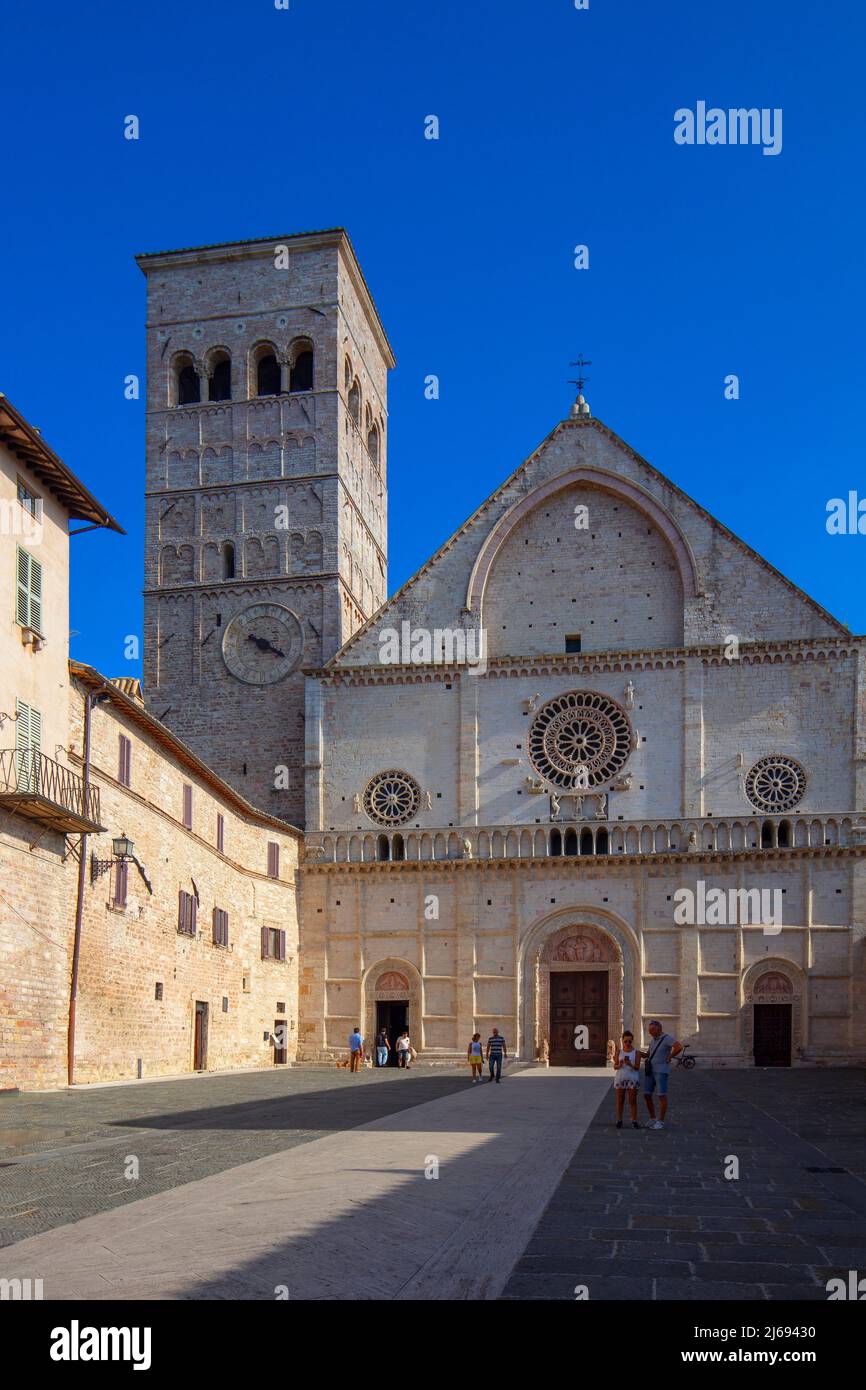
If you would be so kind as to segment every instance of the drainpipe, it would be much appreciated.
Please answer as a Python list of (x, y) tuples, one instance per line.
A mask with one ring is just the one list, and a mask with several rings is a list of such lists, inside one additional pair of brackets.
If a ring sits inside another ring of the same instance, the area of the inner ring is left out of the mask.
[[(86, 870), (86, 856), (88, 837), (86, 832), (81, 836), (79, 852), (78, 880), (68, 1021), (67, 1054), (68, 1084), (70, 1088), (74, 1083), (76, 1006), (77, 1002), (80, 951)], [(86, 812), (90, 782), (90, 757), (92, 696), (88, 688), (85, 694), (84, 704), (83, 789), (83, 804)]]

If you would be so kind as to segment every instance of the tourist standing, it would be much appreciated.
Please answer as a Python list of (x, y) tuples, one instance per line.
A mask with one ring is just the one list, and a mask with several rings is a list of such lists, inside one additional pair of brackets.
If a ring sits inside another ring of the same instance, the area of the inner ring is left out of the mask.
[(410, 1054), (411, 1046), (409, 1034), (407, 1030), (398, 1036), (396, 1044), (396, 1048), (398, 1064), (400, 1068), (408, 1069), (411, 1064), (411, 1058)]
[(382, 1067), (387, 1066), (388, 1056), (390, 1049), (390, 1045), (386, 1030), (384, 1028), (379, 1030), (376, 1036), (376, 1046), (377, 1066)]
[(488, 1063), (491, 1082), (500, 1083), (503, 1062), (507, 1055), (506, 1039), (500, 1034), (498, 1027), (494, 1027), (486, 1047), (486, 1056)]
[[(671, 1035), (664, 1032), (660, 1021), (653, 1019), (648, 1026), (651, 1041), (643, 1055), (645, 1059), (644, 1072), (644, 1095), (650, 1118), (647, 1128), (657, 1130), (663, 1129), (667, 1108), (667, 1095), (670, 1070), (670, 1060), (682, 1051), (682, 1044)], [(654, 1095), (657, 1088), (659, 1097), (659, 1119), (655, 1116)]]
[(640, 1066), (642, 1053), (634, 1047), (633, 1033), (625, 1031), (622, 1036), (622, 1046), (618, 1051), (614, 1066), (616, 1073), (614, 1085), (616, 1104), (616, 1128), (621, 1129), (623, 1124), (624, 1101), (628, 1097), (633, 1130), (641, 1128), (637, 1120), (637, 1091), (640, 1079)]
[(480, 1033), (477, 1032), (473, 1034), (467, 1050), (467, 1059), (470, 1066), (472, 1083), (480, 1082), (482, 1078), (483, 1058), (483, 1052)]
[(359, 1026), (356, 1026), (349, 1038), (350, 1064), (350, 1072), (358, 1072), (363, 1058), (363, 1043)]

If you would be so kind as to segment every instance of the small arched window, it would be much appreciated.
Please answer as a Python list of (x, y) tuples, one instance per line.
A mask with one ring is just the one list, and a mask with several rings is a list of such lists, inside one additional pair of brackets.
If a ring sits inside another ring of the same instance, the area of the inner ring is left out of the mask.
[(235, 556), (234, 545), (230, 542), (226, 542), (223, 547), (222, 557), (223, 561), (223, 579), (233, 579), (235, 576)]
[(580, 841), (580, 854), (592, 856), (594, 852), (593, 832), (587, 828), (581, 832)]
[(225, 401), (231, 399), (231, 361), (227, 354), (221, 354), (215, 359), (209, 382), (209, 401)]
[(179, 367), (177, 378), (177, 405), (183, 406), (200, 402), (201, 397), (199, 375), (191, 361), (187, 361)]
[(353, 376), (351, 363), (348, 357), (344, 360), (344, 387), (347, 393), (350, 388)]
[(360, 426), (361, 412), (361, 395), (359, 383), (356, 378), (352, 385), (348, 395), (348, 405), (350, 414), (356, 426)]
[(379, 434), (377, 426), (374, 424), (368, 433), (367, 442), (367, 447), (369, 456), (374, 465), (378, 466), (379, 460)]
[(564, 854), (567, 856), (576, 856), (578, 851), (577, 838), (576, 831), (572, 828), (568, 828), (565, 833), (564, 840)]
[(309, 391), (313, 389), (314, 352), (311, 345), (303, 345), (296, 354), (290, 372), (290, 384), (289, 388), (291, 392)]
[(562, 855), (562, 839), (561, 832), (557, 829), (552, 829), (550, 839), (550, 855), (555, 857)]
[(258, 359), (256, 371), (256, 392), (258, 396), (279, 395), (281, 390), (281, 376), (280, 365), (275, 354), (267, 353)]
[(377, 859), (380, 861), (386, 861), (390, 860), (390, 843), (386, 835), (380, 835), (377, 840)]

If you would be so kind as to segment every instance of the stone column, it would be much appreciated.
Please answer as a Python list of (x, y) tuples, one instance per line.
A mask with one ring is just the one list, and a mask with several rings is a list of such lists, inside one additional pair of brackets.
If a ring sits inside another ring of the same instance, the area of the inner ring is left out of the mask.
[(457, 1034), (456, 1045), (458, 1049), (465, 1046), (475, 1028), (475, 985), (476, 951), (475, 928), (478, 918), (478, 905), (480, 893), (481, 872), (456, 869), (457, 878), (451, 879), (456, 949), (455, 1009)]
[(457, 804), (459, 824), (465, 826), (477, 826), (478, 806), (478, 712), (479, 678), (463, 671), (457, 679), (458, 710), (459, 725), (457, 733)]
[(686, 657), (683, 674), (683, 777), (682, 796), (684, 816), (701, 817), (704, 813), (704, 796), (702, 782), (704, 771), (703, 702), (704, 666), (700, 656)]

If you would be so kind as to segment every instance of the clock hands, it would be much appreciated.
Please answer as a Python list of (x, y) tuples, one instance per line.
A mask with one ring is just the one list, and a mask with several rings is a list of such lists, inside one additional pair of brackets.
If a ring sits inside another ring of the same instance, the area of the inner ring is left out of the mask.
[(247, 640), (255, 644), (260, 651), (268, 651), (280, 657), (285, 658), (285, 653), (276, 648), (272, 643), (265, 638), (257, 636), (253, 634), (248, 634)]

